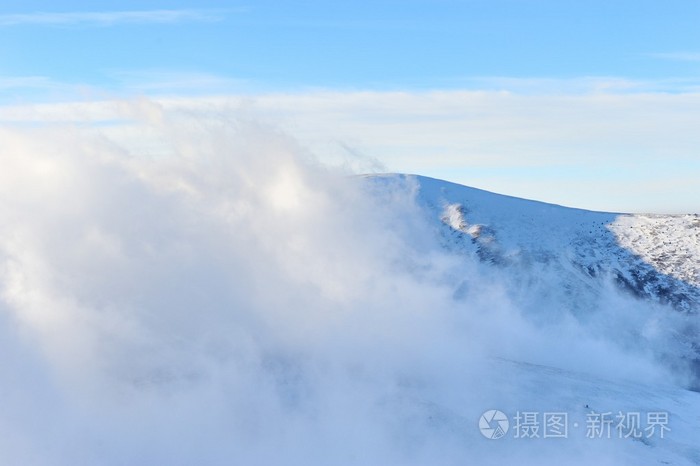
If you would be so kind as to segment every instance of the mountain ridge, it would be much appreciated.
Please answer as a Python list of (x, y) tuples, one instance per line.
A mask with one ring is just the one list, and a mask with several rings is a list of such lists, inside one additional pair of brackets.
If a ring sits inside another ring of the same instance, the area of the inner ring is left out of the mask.
[[(552, 319), (540, 309), (556, 309), (558, 313), (586, 322), (604, 315), (611, 319), (620, 319), (621, 311), (608, 308), (625, 307), (633, 314), (656, 316), (628, 331), (636, 334), (640, 345), (651, 344), (661, 360), (681, 371), (687, 370), (692, 374), (689, 388), (700, 392), (700, 328), (698, 316), (700, 312), (700, 218), (696, 215), (646, 215), (589, 211), (508, 196), (416, 175), (386, 174), (367, 178), (370, 182), (412, 190), (417, 203), (434, 226), (443, 248), (467, 261), (481, 264), (480, 274), (498, 278), (509, 298), (528, 314), (543, 322)], [(455, 296), (459, 296), (462, 288), (470, 287), (467, 278), (456, 286)]]
[(458, 251), (475, 252), (481, 261), (502, 265), (515, 262), (546, 263), (557, 255), (575, 255), (570, 261), (588, 278), (594, 278), (602, 274), (611, 273), (621, 288), (638, 296), (654, 300), (664, 304), (669, 303), (679, 310), (696, 314), (700, 308), (700, 216), (693, 214), (635, 214), (593, 211), (515, 197), (417, 175), (393, 174), (381, 174), (367, 177), (376, 182), (390, 182), (408, 185), (415, 184), (417, 202), (425, 208), (429, 215), (440, 220), (445, 247)]

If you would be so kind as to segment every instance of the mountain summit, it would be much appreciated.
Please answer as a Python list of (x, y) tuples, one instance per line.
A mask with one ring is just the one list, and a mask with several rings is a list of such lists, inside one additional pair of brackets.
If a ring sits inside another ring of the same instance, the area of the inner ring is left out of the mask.
[(379, 183), (391, 180), (417, 184), (418, 199), (443, 226), (446, 246), (457, 252), (476, 255), (481, 261), (497, 267), (515, 267), (530, 271), (532, 277), (557, 275), (571, 299), (570, 306), (580, 308), (585, 302), (585, 290), (600, 286), (601, 280), (612, 278), (619, 288), (639, 298), (671, 306), (679, 311), (696, 315), (700, 310), (700, 216), (696, 214), (680, 215), (626, 214), (588, 211), (503, 195), (422, 176), (406, 175), (380, 175), (372, 178)]
[(480, 263), (480, 273), (499, 277), (511, 298), (538, 319), (548, 321), (553, 316), (543, 315), (543, 309), (571, 316), (584, 322), (601, 313), (601, 308), (611, 306), (611, 296), (616, 296), (616, 305), (629, 307), (632, 313), (652, 308), (666, 319), (668, 327), (650, 331), (647, 324), (638, 330), (662, 339), (657, 349), (670, 364), (690, 365), (694, 374), (691, 387), (700, 389), (700, 333), (698, 326), (700, 307), (700, 218), (697, 214), (677, 215), (633, 214), (589, 211), (498, 194), (449, 182), (416, 175), (387, 174), (367, 176), (368, 181), (385, 189), (392, 187), (412, 190), (418, 203), (432, 222), (444, 248), (468, 261)]

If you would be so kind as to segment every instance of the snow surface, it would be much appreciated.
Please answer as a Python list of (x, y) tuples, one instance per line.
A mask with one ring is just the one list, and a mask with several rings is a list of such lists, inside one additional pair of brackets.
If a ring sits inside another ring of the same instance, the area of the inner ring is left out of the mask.
[(438, 214), (452, 235), (451, 247), (476, 253), (483, 261), (498, 265), (514, 265), (555, 269), (566, 277), (562, 281), (587, 283), (601, 275), (614, 276), (620, 284), (639, 296), (663, 303), (669, 303), (683, 311), (697, 313), (700, 309), (700, 215), (631, 215), (588, 211), (500, 195), (439, 180), (416, 176), (405, 178), (420, 185), (419, 199)]
[[(682, 368), (690, 373), (686, 388), (652, 384), (627, 383), (589, 375), (574, 364), (567, 369), (518, 361), (493, 360), (493, 366), (498, 367), (488, 384), (494, 392), (483, 404), (510, 413), (525, 409), (542, 411), (561, 410), (578, 420), (580, 428), (569, 436), (585, 437), (585, 412), (602, 412), (663, 410), (669, 413), (674, 430), (664, 439), (646, 440), (610, 440), (602, 445), (591, 439), (578, 443), (570, 438), (560, 464), (584, 464), (593, 460), (586, 455), (599, 447), (604, 450), (616, 441), (628, 444), (604, 457), (612, 464), (700, 464), (700, 348), (699, 316), (700, 308), (700, 218), (696, 215), (641, 215), (587, 211), (502, 195), (421, 176), (389, 174), (368, 176), (368, 181), (388, 190), (398, 185), (411, 189), (438, 231), (444, 248), (468, 260), (475, 260), (482, 264), (481, 274), (507, 278), (506, 293), (527, 310), (534, 321), (544, 324), (553, 317), (542, 313), (557, 309), (610, 340), (638, 340), (640, 348), (651, 350), (667, 367)], [(509, 447), (489, 453), (507, 464), (536, 464), (537, 450), (546, 459), (559, 447), (555, 441), (505, 438)], [(491, 464), (486, 455), (479, 463)], [(562, 341), (562, 352), (567, 350), (567, 342)]]

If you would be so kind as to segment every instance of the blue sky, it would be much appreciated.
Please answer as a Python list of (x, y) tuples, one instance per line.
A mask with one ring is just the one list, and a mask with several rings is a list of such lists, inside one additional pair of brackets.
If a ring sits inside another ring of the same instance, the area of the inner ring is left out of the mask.
[(332, 2), (326, 1), (186, 2), (9, 1), (0, 7), (0, 75), (19, 92), (23, 82), (34, 89), (45, 83), (83, 84), (118, 90), (161, 81), (175, 85), (177, 77), (201, 77), (189, 87), (216, 87), (242, 91), (295, 90), (313, 88), (372, 89), (437, 89), (488, 86), (482, 80), (492, 77), (565, 79), (596, 76), (662, 81), (667, 88), (696, 82), (700, 68), (700, 3), (691, 0), (649, 1), (455, 0), (424, 0)]
[[(220, 112), (239, 107), (289, 133), (323, 160), (342, 160), (361, 171), (378, 170), (419, 173), (508, 194), (598, 210), (673, 212), (700, 212), (700, 27), (700, 3), (694, 0), (580, 1), (528, 0), (276, 1), (236, 2), (224, 1), (116, 2), (5, 0), (0, 6), (0, 122), (74, 119), (97, 114), (109, 120), (107, 106), (96, 112), (77, 112), (69, 103), (146, 96), (155, 99), (180, 98), (189, 109), (216, 108)], [(38, 110), (31, 105), (62, 102), (69, 106)]]

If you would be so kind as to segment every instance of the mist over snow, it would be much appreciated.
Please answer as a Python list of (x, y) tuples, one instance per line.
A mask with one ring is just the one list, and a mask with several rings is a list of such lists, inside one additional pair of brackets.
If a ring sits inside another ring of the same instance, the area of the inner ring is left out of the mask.
[[(670, 304), (631, 296), (604, 278), (591, 309), (572, 309), (567, 297), (527, 281), (510, 267), (491, 267), (476, 256), (445, 247), (444, 225), (468, 235), (470, 225), (459, 223), (460, 210), (447, 210), (446, 224), (428, 206), (425, 180), (402, 177), (367, 178), (322, 164), (292, 138), (259, 122), (223, 115), (202, 121), (186, 111), (164, 110), (155, 104), (119, 102), (123, 118), (100, 125), (56, 124), (3, 126), (0, 138), (0, 463), (29, 465), (418, 464), (497, 464), (502, 461), (529, 464), (652, 464), (659, 459), (697, 465), (700, 418), (700, 396), (686, 389), (694, 376), (685, 351), (694, 341), (675, 338), (697, 330), (696, 313), (679, 311)], [(677, 437), (651, 442), (586, 440), (582, 435), (559, 442), (504, 441), (497, 445), (481, 436), (476, 423), (486, 409), (555, 409), (577, 411), (594, 402), (602, 409), (670, 410)], [(531, 237), (545, 246), (550, 237)]]

